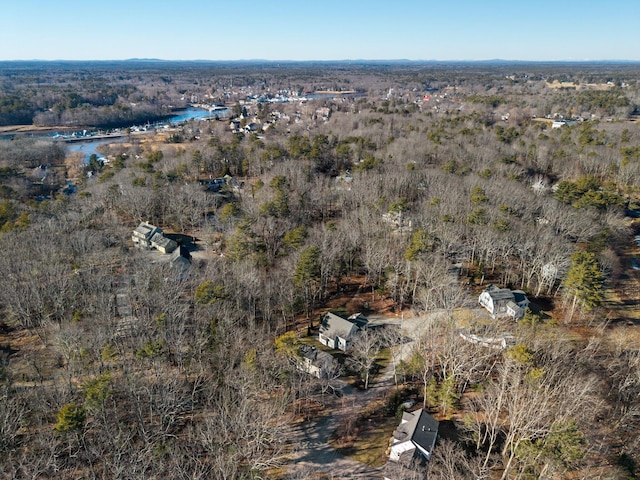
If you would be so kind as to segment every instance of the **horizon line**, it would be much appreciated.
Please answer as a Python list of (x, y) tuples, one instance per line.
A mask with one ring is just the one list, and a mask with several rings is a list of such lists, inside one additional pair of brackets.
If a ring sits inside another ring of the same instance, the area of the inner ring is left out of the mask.
[(404, 58), (370, 59), (363, 58), (359, 59), (295, 59), (263, 59), (259, 58), (231, 59), (168, 59), (148, 57), (119, 59), (66, 59), (62, 58), (54, 59), (0, 59), (0, 62), (67, 62), (71, 63), (90, 62), (130, 62), (134, 61), (145, 62), (195, 62), (206, 63), (239, 62), (288, 63), (342, 63), (346, 62), (361, 63), (401, 62), (408, 63), (489, 63), (493, 62), (512, 63), (627, 63), (640, 63), (640, 59), (556, 59), (530, 60), (497, 58), (477, 59), (408, 59)]

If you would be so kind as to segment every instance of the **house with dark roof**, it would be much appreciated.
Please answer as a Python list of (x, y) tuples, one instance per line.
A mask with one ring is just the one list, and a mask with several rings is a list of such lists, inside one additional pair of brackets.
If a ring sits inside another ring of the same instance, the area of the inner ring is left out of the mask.
[(502, 289), (492, 284), (487, 287), (479, 296), (478, 302), (482, 306), (491, 314), (492, 318), (510, 317), (517, 321), (524, 316), (525, 309), (529, 306), (530, 303), (526, 295), (523, 291), (519, 290)]
[(324, 316), (320, 324), (318, 339), (322, 344), (332, 348), (344, 351), (348, 350), (351, 345), (351, 341), (357, 332), (362, 329), (366, 328), (367, 322), (366, 318), (359, 314), (346, 319), (332, 313), (328, 312)]
[(430, 460), (438, 434), (439, 422), (425, 411), (421, 409), (413, 412), (404, 412), (401, 422), (394, 434), (390, 448), (389, 460), (392, 462), (397, 462), (407, 466)]
[(298, 361), (298, 368), (303, 371), (318, 378), (326, 378), (331, 376), (336, 370), (335, 358), (328, 353), (311, 346), (301, 345), (300, 352), (301, 357)]

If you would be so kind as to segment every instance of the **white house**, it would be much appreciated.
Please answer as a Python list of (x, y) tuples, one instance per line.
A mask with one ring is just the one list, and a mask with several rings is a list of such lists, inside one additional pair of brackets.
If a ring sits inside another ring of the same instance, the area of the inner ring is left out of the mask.
[(517, 321), (524, 316), (525, 309), (529, 306), (530, 303), (526, 295), (523, 291), (519, 290), (502, 289), (492, 284), (487, 287), (479, 296), (478, 302), (482, 306), (491, 314), (492, 318), (510, 317)]
[(552, 124), (552, 129), (556, 129), (561, 128), (565, 126), (572, 126), (576, 124), (577, 122), (569, 120), (562, 119), (560, 120), (555, 120)]
[(354, 335), (362, 328), (366, 325), (366, 320), (362, 317), (353, 317), (348, 320), (328, 312), (323, 318), (320, 324), (318, 340), (323, 344), (331, 348), (347, 351), (351, 345), (351, 341)]
[(400, 424), (394, 433), (390, 449), (389, 460), (395, 462), (399, 462), (408, 465), (416, 461), (430, 461), (438, 434), (439, 422), (425, 411), (421, 409), (414, 412), (404, 412)]

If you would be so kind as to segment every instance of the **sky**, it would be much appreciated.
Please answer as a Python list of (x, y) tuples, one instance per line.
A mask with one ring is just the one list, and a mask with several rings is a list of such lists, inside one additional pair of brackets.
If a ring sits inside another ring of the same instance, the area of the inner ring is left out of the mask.
[(153, 0), (0, 0), (0, 60), (120, 60), (134, 58), (153, 58), (171, 60), (388, 60), (488, 60), (492, 59), (538, 61), (640, 60), (640, 0), (440, 0), (367, 0), (326, 0), (321, 2), (306, 0)]

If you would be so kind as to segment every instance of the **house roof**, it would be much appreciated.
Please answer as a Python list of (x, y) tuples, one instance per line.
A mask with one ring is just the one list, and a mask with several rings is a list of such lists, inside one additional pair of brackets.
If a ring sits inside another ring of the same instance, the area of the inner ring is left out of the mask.
[(329, 312), (328, 311), (323, 318), (320, 325), (319, 332), (323, 335), (330, 338), (334, 338), (339, 336), (345, 339), (356, 333), (359, 328), (356, 324), (351, 321), (338, 316)]
[(365, 328), (368, 324), (368, 319), (361, 313), (357, 313), (348, 317), (348, 320), (355, 324), (359, 329)]
[(170, 261), (171, 262), (171, 266), (177, 269), (182, 272), (186, 272), (189, 268), (191, 264), (189, 260), (187, 258), (177, 255), (179, 256), (173, 256)]
[(528, 299), (526, 295), (523, 291), (519, 290), (513, 290), (512, 293), (513, 294), (515, 303), (520, 304), (524, 302), (528, 302)]
[(513, 292), (509, 289), (502, 289), (494, 285), (490, 285), (483, 291), (490, 295), (494, 302), (497, 301), (514, 301), (514, 296)]
[(524, 292), (520, 290), (511, 290), (507, 288), (502, 289), (492, 284), (487, 287), (482, 293), (490, 296), (494, 304), (500, 303), (516, 310), (521, 306), (525, 306), (529, 304), (529, 300)]
[(178, 257), (182, 258), (188, 262), (189, 263), (191, 263), (192, 256), (187, 247), (183, 245), (179, 245), (177, 249), (172, 253), (172, 261), (177, 259)]
[(168, 249), (177, 247), (177, 243), (173, 240), (169, 238), (164, 236), (162, 233), (158, 232), (153, 235), (151, 239), (151, 242), (157, 245)]
[(134, 234), (137, 234), (137, 236), (142, 237), (146, 239), (150, 239), (153, 234), (157, 233), (161, 233), (161, 230), (155, 226), (145, 222), (141, 222), (138, 226), (134, 231)]
[(311, 364), (323, 370), (328, 370), (331, 368), (333, 361), (333, 356), (326, 352), (313, 347), (309, 347), (305, 345), (301, 350), (301, 352), (304, 358), (308, 359)]
[(414, 412), (405, 412), (402, 418), (402, 422), (396, 430), (394, 437), (397, 441), (402, 442), (410, 440), (417, 446), (421, 448), (430, 454), (432, 450), (436, 440), (438, 432), (439, 422), (429, 414), (423, 410), (418, 410)]
[(506, 301), (506, 306), (511, 309), (515, 311), (517, 311), (520, 307), (516, 302), (512, 301), (508, 301), (507, 303)]

